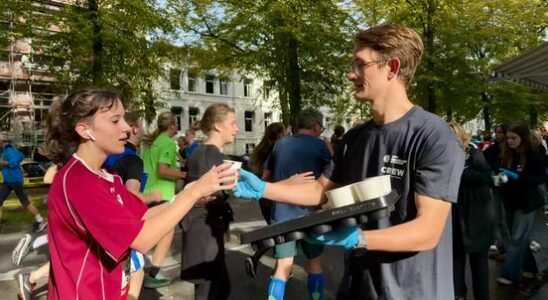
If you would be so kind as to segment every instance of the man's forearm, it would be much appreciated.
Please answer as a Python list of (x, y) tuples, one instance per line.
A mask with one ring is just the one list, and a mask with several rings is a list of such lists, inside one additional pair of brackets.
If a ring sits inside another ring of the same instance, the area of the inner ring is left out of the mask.
[(160, 178), (172, 180), (180, 179), (184, 179), (184, 172), (180, 171), (176, 169), (173, 169), (166, 165), (160, 165), (158, 169), (158, 174)]
[(384, 229), (373, 230), (364, 232), (367, 240), (367, 248), (370, 250), (375, 250), (399, 252), (406, 251), (426, 251), (436, 247), (444, 230), (451, 207), (451, 203), (440, 200), (428, 199), (423, 199), (421, 204), (418, 205), (418, 213), (416, 218), (408, 222)]
[(300, 184), (284, 184), (283, 182), (275, 183), (267, 183), (264, 195), (265, 198), (275, 201), (305, 206), (316, 206), (322, 203), (323, 188), (321, 184), (316, 181), (311, 181), (311, 182)]

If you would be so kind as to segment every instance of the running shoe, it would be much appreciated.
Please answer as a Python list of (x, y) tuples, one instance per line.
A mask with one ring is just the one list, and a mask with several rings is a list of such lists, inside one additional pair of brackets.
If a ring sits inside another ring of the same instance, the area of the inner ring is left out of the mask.
[(45, 228), (47, 225), (47, 221), (44, 220), (40, 222), (34, 222), (33, 225), (33, 231), (36, 232), (40, 232), (45, 229)]
[(256, 278), (257, 276), (257, 267), (258, 263), (256, 259), (252, 256), (248, 256), (245, 260), (245, 270), (247, 274), (248, 275), (253, 278)]
[(15, 248), (13, 249), (12, 254), (12, 260), (15, 265), (19, 266), (23, 258), (29, 253), (30, 253), (31, 247), (31, 243), (32, 239), (31, 235), (27, 233), (20, 240)]
[(538, 242), (533, 240), (532, 242), (531, 240), (530, 246), (529, 246), (531, 250), (531, 251), (535, 252), (539, 252), (540, 251), (542, 247)]
[(514, 282), (510, 280), (503, 277), (499, 277), (495, 280), (499, 283), (503, 285), (512, 285)]
[(154, 277), (151, 276), (147, 274), (144, 279), (144, 287), (154, 289), (170, 285), (172, 281), (171, 279), (167, 278), (164, 277), (158, 274)]
[(32, 299), (32, 292), (34, 288), (35, 284), (31, 283), (29, 279), (30, 279), (30, 274), (28, 273), (25, 274), (21, 273), (17, 275), (17, 280), (19, 291), (19, 299), (24, 300), (28, 300)]

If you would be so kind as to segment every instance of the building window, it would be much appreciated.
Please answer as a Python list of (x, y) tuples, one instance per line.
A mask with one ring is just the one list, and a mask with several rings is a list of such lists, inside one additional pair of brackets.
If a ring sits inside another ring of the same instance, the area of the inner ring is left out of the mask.
[(179, 69), (170, 69), (170, 89), (173, 90), (180, 90), (180, 80), (181, 70)]
[(249, 155), (250, 154), (252, 153), (255, 147), (255, 144), (253, 143), (246, 143), (245, 146), (245, 151), (246, 151), (245, 153)]
[(214, 94), (215, 78), (215, 76), (213, 75), (206, 75), (206, 93), (210, 94)]
[(266, 129), (271, 122), (272, 124), (272, 113), (270, 112), (265, 112), (264, 115), (264, 121), (265, 131)]
[(244, 97), (249, 97), (253, 96), (251, 94), (252, 80), (250, 79), (244, 79)]
[(178, 130), (179, 131), (183, 130), (182, 129), (183, 114), (183, 108), (179, 106), (172, 106), (170, 110), (175, 116), (177, 120)]
[(228, 95), (228, 81), (225, 79), (220, 79), (219, 82), (220, 90), (220, 94), (223, 95)]
[(253, 130), (253, 126), (255, 114), (254, 111), (246, 111), (244, 112), (245, 120), (245, 132), (252, 132)]
[(199, 113), (199, 109), (195, 107), (189, 107), (188, 112), (189, 129), (190, 128), (192, 128), (196, 122), (198, 118)]
[(187, 90), (190, 92), (196, 92), (197, 90), (197, 77), (195, 73), (190, 72), (188, 73), (187, 86)]

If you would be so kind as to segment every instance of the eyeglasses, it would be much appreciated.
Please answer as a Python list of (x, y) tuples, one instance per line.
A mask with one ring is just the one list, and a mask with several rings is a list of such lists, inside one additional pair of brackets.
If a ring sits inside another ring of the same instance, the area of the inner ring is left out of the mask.
[(381, 62), (381, 60), (374, 60), (376, 61), (364, 62), (357, 62), (359, 63), (354, 62), (352, 65), (352, 71), (360, 71), (364, 69), (365, 69), (370, 66)]
[(316, 123), (320, 126), (320, 134), (324, 132), (326, 128), (321, 124), (320, 123)]

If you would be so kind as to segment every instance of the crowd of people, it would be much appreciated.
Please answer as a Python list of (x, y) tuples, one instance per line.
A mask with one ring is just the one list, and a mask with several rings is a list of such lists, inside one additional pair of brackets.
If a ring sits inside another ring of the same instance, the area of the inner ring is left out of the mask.
[[(488, 256), (495, 245), (503, 265), (498, 282), (506, 285), (515, 284), (523, 277), (535, 277), (538, 270), (530, 245), (535, 213), (546, 205), (547, 154), (545, 130), (540, 137), (521, 124), (497, 126), (494, 139), (486, 132), (474, 137), (456, 123), (450, 123), (412, 103), (407, 94), (423, 52), (422, 40), (416, 32), (401, 25), (382, 25), (359, 32), (356, 37), (352, 67), (347, 79), (354, 85), (356, 100), (371, 103), (372, 119), (345, 132), (345, 127), (337, 126), (330, 140), (322, 139), (324, 115), (316, 109), (303, 109), (289, 134), (282, 122), (270, 124), (249, 161), (249, 171), (233, 169), (222, 149), (233, 142), (238, 130), (235, 109), (225, 104), (211, 104), (197, 125), (206, 137), (199, 142), (193, 129), (175, 142), (178, 126), (176, 117), (170, 112), (161, 113), (156, 119), (156, 131), (144, 136), (141, 119), (135, 112), (126, 112), (121, 97), (111, 90), (91, 89), (74, 92), (52, 106), (47, 123), (44, 153), (53, 163), (48, 205), (49, 219), (47, 238), (25, 235), (14, 251), (13, 260), (17, 265), (30, 250), (48, 244), (51, 261), (34, 273), (17, 275), (22, 299), (31, 299), (37, 279), (48, 275), (48, 299), (138, 299), (142, 287), (155, 288), (170, 284), (172, 279), (162, 276), (161, 268), (171, 245), (177, 224), (183, 229), (180, 278), (194, 284), (196, 299), (227, 299), (231, 293), (231, 284), (225, 258), (224, 238), (232, 218), (228, 191), (241, 198), (258, 200), (266, 224), (274, 224), (315, 213), (326, 201), (325, 192), (375, 176), (390, 174), (391, 186), (399, 195), (390, 217), (360, 226), (352, 226), (320, 234), (307, 234), (305, 239), (275, 245), (273, 255), (276, 260), (266, 295), (256, 297), (272, 300), (293, 299), (284, 290), (291, 276), (294, 258), (301, 250), (306, 257), (307, 286), (310, 299), (323, 299), (325, 281), (321, 259), (325, 246), (337, 246), (348, 250), (340, 262), (344, 267), (337, 299), (466, 299), (465, 263), (468, 256), (471, 271), (473, 299), (489, 299)], [(260, 251), (246, 259), (246, 272), (255, 278), (258, 261), (265, 251)], [(144, 269), (144, 256), (154, 248), (149, 268)], [(7, 182), (3, 188), (17, 188), (17, 182)], [(3, 155), (0, 164), (4, 168), (11, 165)], [(44, 221), (38, 213), (36, 222)]]

